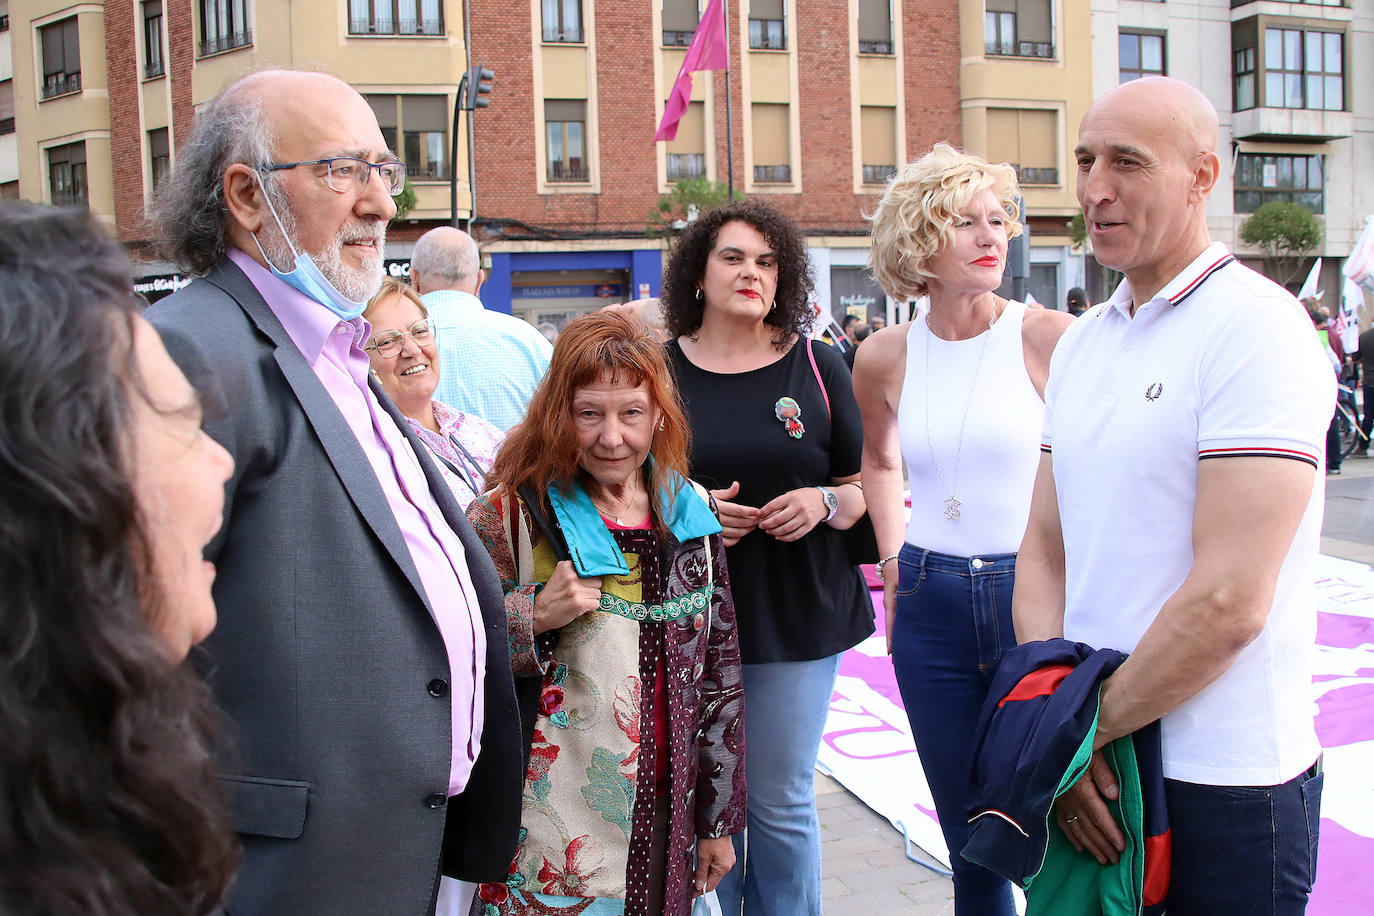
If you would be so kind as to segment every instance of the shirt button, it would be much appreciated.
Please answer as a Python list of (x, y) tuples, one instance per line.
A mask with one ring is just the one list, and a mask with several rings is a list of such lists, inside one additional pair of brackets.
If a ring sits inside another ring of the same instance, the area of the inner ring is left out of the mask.
[(342, 324), (337, 327), (335, 333), (341, 335), (351, 333), (348, 327)]
[(704, 626), (704, 613), (698, 613), (693, 620), (693, 625), (694, 629), (699, 630)]
[(694, 667), (692, 673), (693, 680), (700, 680), (704, 670), (704, 665), (699, 661)]
[(438, 698), (446, 695), (448, 691), (448, 684), (444, 679), (436, 678), (428, 682), (427, 689), (431, 696)]
[(981, 558), (974, 558), (971, 564), (974, 569), (981, 569), (984, 565), (984, 561), (981, 560)]
[(447, 795), (444, 793), (435, 793), (428, 796), (425, 801), (426, 805), (432, 809), (436, 809), (444, 807), (447, 801)]

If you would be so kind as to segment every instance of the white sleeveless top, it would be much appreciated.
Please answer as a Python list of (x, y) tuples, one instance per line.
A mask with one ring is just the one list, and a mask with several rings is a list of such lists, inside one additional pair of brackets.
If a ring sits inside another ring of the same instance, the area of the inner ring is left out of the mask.
[[(1026, 528), (1033, 485), (1039, 461), (1044, 405), (1026, 371), (1021, 328), (1027, 306), (1010, 300), (989, 331), (967, 340), (947, 341), (931, 334), (924, 316), (911, 322), (907, 335), (906, 371), (898, 408), (900, 444), (909, 473), (911, 512), (905, 541), (909, 544), (958, 557), (1017, 552)], [(945, 517), (947, 493), (932, 461), (932, 450), (940, 473), (960, 503), (958, 520)], [(927, 339), (930, 354), (929, 443), (926, 430), (926, 367)], [(986, 345), (980, 368), (979, 353)]]

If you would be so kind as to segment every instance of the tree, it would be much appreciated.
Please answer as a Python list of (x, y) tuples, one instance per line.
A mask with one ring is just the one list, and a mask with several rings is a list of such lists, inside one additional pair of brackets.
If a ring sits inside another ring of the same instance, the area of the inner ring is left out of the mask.
[(407, 177), (402, 192), (393, 198), (397, 211), (394, 219), (398, 220), (405, 219), (418, 203), (417, 194), (411, 183)]
[[(701, 178), (677, 181), (670, 192), (660, 197), (646, 227), (646, 236), (675, 235), (691, 221), (725, 203), (731, 198), (726, 184)], [(745, 196), (736, 190), (734, 199), (742, 200)]]
[(1304, 256), (1316, 250), (1322, 241), (1321, 226), (1312, 211), (1298, 204), (1285, 202), (1271, 201), (1260, 206), (1241, 228), (1240, 237), (1243, 242), (1261, 249), (1265, 254), (1266, 272), (1275, 282), (1286, 285), (1302, 267)]

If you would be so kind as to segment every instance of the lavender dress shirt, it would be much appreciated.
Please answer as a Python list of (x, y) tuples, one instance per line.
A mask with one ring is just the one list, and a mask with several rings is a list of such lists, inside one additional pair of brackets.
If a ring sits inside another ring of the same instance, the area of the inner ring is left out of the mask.
[(486, 645), (478, 602), (469, 577), (463, 546), (448, 524), (430, 492), (419, 459), (395, 423), (387, 415), (368, 386), (369, 359), (361, 347), (372, 333), (365, 319), (342, 320), (265, 269), (244, 252), (231, 248), (227, 256), (247, 275), (311, 367), (352, 430), (376, 474), (425, 589), (424, 598), (439, 629), (449, 658), (453, 748), (450, 767), (449, 796), (462, 792), (478, 754), (483, 723), (483, 691)]

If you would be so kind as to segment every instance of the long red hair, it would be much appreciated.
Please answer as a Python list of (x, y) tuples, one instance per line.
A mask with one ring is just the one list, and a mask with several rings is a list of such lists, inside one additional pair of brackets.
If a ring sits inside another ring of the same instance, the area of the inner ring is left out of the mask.
[(579, 474), (580, 449), (571, 407), (575, 390), (595, 383), (607, 374), (632, 387), (645, 384), (653, 404), (661, 412), (662, 426), (654, 436), (649, 450), (655, 465), (649, 482), (651, 495), (663, 491), (671, 471), (687, 477), (690, 430), (661, 342), (638, 320), (614, 310), (602, 310), (571, 320), (557, 338), (549, 369), (529, 403), (524, 421), (509, 432), (486, 479), (488, 486), (515, 489), (528, 484), (548, 503), (544, 492), (550, 484), (571, 481)]

